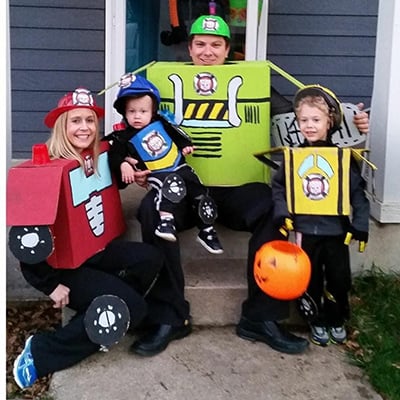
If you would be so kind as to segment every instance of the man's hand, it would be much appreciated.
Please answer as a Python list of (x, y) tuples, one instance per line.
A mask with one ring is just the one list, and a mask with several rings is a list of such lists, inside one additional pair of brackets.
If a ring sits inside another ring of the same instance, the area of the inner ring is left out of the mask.
[(369, 116), (367, 112), (363, 111), (364, 105), (363, 103), (358, 103), (357, 106), (359, 108), (360, 112), (354, 115), (353, 121), (357, 128), (361, 133), (367, 134), (369, 131)]
[(49, 296), (52, 301), (54, 302), (53, 307), (54, 308), (62, 308), (68, 305), (69, 303), (69, 295), (70, 289), (67, 287), (61, 284), (60, 283)]

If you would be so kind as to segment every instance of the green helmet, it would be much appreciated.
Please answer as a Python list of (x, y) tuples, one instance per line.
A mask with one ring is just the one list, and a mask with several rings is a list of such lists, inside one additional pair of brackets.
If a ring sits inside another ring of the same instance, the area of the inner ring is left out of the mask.
[(191, 27), (190, 35), (201, 34), (221, 36), (230, 39), (230, 31), (229, 27), (225, 21), (221, 17), (214, 15), (204, 15), (206, 16), (201, 16), (194, 21)]

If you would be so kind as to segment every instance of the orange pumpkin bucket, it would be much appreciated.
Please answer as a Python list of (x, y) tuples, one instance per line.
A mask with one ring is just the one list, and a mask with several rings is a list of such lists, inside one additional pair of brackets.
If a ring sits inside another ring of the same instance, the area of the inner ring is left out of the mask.
[(310, 280), (311, 272), (311, 264), (309, 258), (302, 248), (293, 243), (279, 240), (266, 243), (260, 247), (256, 254), (254, 264), (254, 276), (257, 283), (263, 292), (272, 297), (281, 300), (293, 300), (303, 295), (307, 288)]

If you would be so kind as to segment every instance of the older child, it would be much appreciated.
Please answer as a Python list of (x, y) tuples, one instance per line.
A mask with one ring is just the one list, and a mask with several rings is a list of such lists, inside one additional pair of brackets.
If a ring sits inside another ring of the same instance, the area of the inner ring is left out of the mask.
[(184, 157), (195, 150), (189, 137), (175, 124), (171, 115), (157, 112), (160, 101), (160, 96), (157, 88), (150, 82), (139, 75), (125, 74), (120, 80), (120, 89), (113, 106), (123, 117), (124, 121), (127, 125), (126, 129), (114, 132), (104, 138), (111, 141), (110, 158), (111, 169), (120, 176), (123, 184), (129, 184), (135, 181), (134, 173), (135, 168), (152, 171), (148, 176), (148, 182), (157, 193), (155, 205), (160, 215), (160, 222), (155, 231), (156, 236), (169, 241), (176, 242), (176, 230), (174, 220), (174, 215), (185, 204), (190, 204), (197, 221), (197, 225), (200, 231), (196, 240), (210, 252), (216, 254), (223, 254), (223, 249), (212, 225), (217, 215), (216, 205), (194, 171), (185, 161)]
[[(294, 228), (300, 245), (310, 257), (312, 268), (312, 276), (307, 292), (315, 306), (316, 311), (310, 321), (311, 340), (314, 344), (325, 346), (331, 341), (335, 343), (343, 343), (346, 339), (345, 321), (349, 316), (349, 305), (348, 294), (351, 287), (351, 269), (346, 234), (351, 234), (353, 238), (364, 244), (368, 241), (369, 215), (369, 203), (364, 192), (365, 183), (361, 176), (359, 166), (355, 160), (350, 158), (350, 171), (342, 171), (342, 175), (349, 174), (349, 179), (339, 178), (340, 185), (349, 185), (350, 202), (352, 209), (352, 220), (346, 215), (319, 214), (311, 209), (303, 214), (289, 214), (284, 163), (273, 179), (274, 220), (277, 225), (289, 230)], [(294, 101), (295, 114), (305, 142), (302, 147), (319, 147), (314, 153), (318, 156), (307, 160), (318, 159), (317, 164), (325, 165), (321, 150), (325, 147), (335, 147), (331, 141), (331, 135), (340, 127), (342, 116), (340, 104), (336, 97), (330, 90), (318, 85), (311, 85), (297, 91)], [(307, 197), (314, 196), (315, 204), (326, 194), (328, 185), (317, 183), (319, 177), (324, 180), (323, 174), (319, 175), (313, 169), (314, 175), (305, 177), (308, 182), (314, 178), (315, 182)], [(297, 181), (305, 191), (304, 182)]]

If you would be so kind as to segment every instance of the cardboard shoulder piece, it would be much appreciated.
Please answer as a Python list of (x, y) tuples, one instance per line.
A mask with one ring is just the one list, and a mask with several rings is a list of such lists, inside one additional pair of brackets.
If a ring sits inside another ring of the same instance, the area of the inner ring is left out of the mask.
[(251, 182), (269, 182), (269, 170), (253, 157), (253, 153), (270, 148), (270, 65), (268, 61), (238, 61), (216, 66), (195, 66), (191, 63), (177, 62), (156, 62), (146, 69), (147, 78), (157, 86), (161, 95), (161, 109), (166, 109), (175, 115), (175, 122), (183, 128), (191, 138), (195, 147), (195, 152), (187, 157), (187, 161), (196, 171), (206, 186), (235, 186)]
[(375, 171), (375, 166), (362, 156), (362, 149), (330, 147), (301, 147), (297, 148), (282, 147), (255, 154), (256, 158), (265, 164), (275, 169), (280, 166), (266, 155), (280, 151), (284, 154), (285, 171), (286, 197), (289, 212), (293, 214), (330, 215), (350, 215), (351, 210), (350, 201), (350, 161), (352, 156), (357, 160), (366, 162)]
[[(273, 142), (273, 146), (285, 146), (296, 147), (302, 144), (304, 140), (297, 122), (296, 117), (294, 112), (287, 112), (289, 113), (278, 114), (271, 117), (271, 141)], [(349, 103), (341, 103), (343, 114), (343, 121), (339, 129), (332, 134), (332, 142), (339, 147), (356, 147), (360, 148), (365, 147), (365, 143), (368, 135), (362, 134), (357, 128), (353, 121), (354, 115), (360, 111), (356, 105)]]
[(108, 143), (102, 142), (98, 163), (98, 171), (94, 173), (92, 156), (89, 152), (83, 153), (85, 168), (80, 167), (76, 160), (50, 159), (38, 163), (35, 157), (10, 169), (7, 178), (7, 225), (11, 227), (9, 235), (9, 246), (14, 255), (21, 261), (31, 264), (46, 260), (53, 268), (77, 268), (86, 260), (100, 251), (112, 240), (123, 233), (126, 228), (118, 189), (111, 175), (108, 164)]

